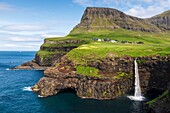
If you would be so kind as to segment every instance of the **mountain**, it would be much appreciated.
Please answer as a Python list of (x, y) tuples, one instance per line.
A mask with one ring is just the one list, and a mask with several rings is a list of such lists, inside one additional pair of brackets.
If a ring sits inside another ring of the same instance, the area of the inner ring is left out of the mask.
[(155, 25), (159, 28), (163, 30), (170, 30), (170, 10), (166, 11), (149, 19), (148, 19), (151, 23)]
[[(44, 77), (40, 79), (38, 83), (33, 86), (32, 90), (41, 96), (45, 97), (54, 95), (60, 92), (69, 91), (73, 91), (80, 97), (98, 99), (113, 99), (129, 92), (134, 88), (134, 60), (136, 59), (138, 63), (141, 87), (142, 92), (148, 96), (151, 95), (155, 95), (155, 92), (163, 93), (161, 96), (149, 102), (149, 106), (155, 106), (148, 109), (160, 113), (167, 113), (169, 110), (169, 106), (170, 78), (170, 40), (169, 21), (169, 11), (160, 14), (148, 19), (143, 19), (131, 16), (115, 9), (105, 8), (93, 8), (87, 8), (84, 13), (80, 23), (72, 30), (70, 34), (64, 37), (48, 38), (45, 39), (39, 50), (36, 54), (35, 58), (32, 62), (28, 62), (19, 67), (23, 69), (27, 68), (32, 69), (42, 69), (48, 67), (44, 72)], [(166, 30), (168, 32), (161, 32)], [(118, 40), (113, 43), (114, 40)]]
[[(161, 14), (148, 19), (143, 19), (136, 17), (131, 16), (124, 13), (118, 10), (110, 8), (103, 8), (91, 7), (87, 7), (86, 10), (85, 10), (80, 23), (70, 32), (73, 33), (77, 33), (86, 31), (91, 32), (95, 31), (96, 30), (113, 30), (118, 28), (122, 28), (124, 29), (137, 31), (152, 32), (160, 32), (163, 30), (169, 30), (170, 26), (170, 15), (169, 11), (165, 12)], [(165, 29), (162, 29), (163, 28)]]

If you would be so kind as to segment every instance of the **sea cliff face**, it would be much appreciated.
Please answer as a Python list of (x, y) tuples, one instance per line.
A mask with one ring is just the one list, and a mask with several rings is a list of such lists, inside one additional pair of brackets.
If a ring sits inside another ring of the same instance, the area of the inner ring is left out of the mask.
[[(119, 75), (117, 78), (111, 75), (112, 72), (116, 70), (116, 67), (113, 71), (110, 67), (110, 72), (107, 73), (103, 72), (107, 70), (103, 69), (105, 68), (101, 69), (101, 73), (100, 77), (86, 76), (78, 74), (77, 73), (75, 68), (74, 68), (76, 64), (73, 63), (66, 58), (63, 58), (61, 63), (56, 67), (49, 68), (46, 70), (45, 71), (44, 76), (33, 88), (33, 90), (42, 96), (50, 96), (56, 94), (61, 91), (69, 89), (74, 89), (79, 97), (86, 98), (105, 99), (113, 99), (126, 93), (130, 91), (133, 85), (132, 78), (132, 76), (120, 76), (122, 79), (119, 78)], [(107, 60), (103, 60), (103, 63), (100, 64), (98, 64), (100, 68), (103, 64), (104, 63), (107, 63)], [(93, 65), (98, 66), (94, 63), (90, 64)], [(109, 64), (104, 66), (108, 66), (109, 68)], [(105, 73), (106, 74), (102, 74), (103, 73)], [(117, 64), (112, 64), (115, 65)]]
[(40, 49), (36, 54), (35, 59), (37, 64), (41, 66), (53, 66), (57, 63), (61, 62), (61, 57), (63, 56), (70, 51), (75, 48), (76, 48), (81, 45), (84, 44), (88, 43), (87, 41), (83, 40), (71, 40), (73, 39), (67, 40), (59, 40), (53, 41), (55, 40), (49, 40), (45, 39), (43, 45), (41, 45)]
[[(75, 65), (66, 58), (63, 58), (61, 63), (56, 67), (49, 68), (45, 70), (44, 77), (33, 87), (33, 91), (37, 92), (40, 95), (45, 97), (57, 94), (58, 92), (66, 90), (71, 89), (75, 90), (78, 96), (84, 98), (108, 99), (113, 99), (119, 96), (129, 92), (133, 89), (134, 85), (133, 73), (134, 71), (134, 63), (133, 65), (134, 58), (129, 57), (126, 57), (122, 58), (109, 58), (103, 59), (98, 63), (97, 64), (93, 62), (89, 63), (88, 66), (93, 66), (97, 67), (100, 71), (100, 76), (98, 77), (88, 76), (84, 76), (76, 73)], [(144, 57), (138, 58), (139, 71), (142, 90), (145, 94), (154, 89), (160, 91), (165, 91), (170, 80), (170, 58), (168, 57), (159, 57), (153, 56), (155, 57)]]

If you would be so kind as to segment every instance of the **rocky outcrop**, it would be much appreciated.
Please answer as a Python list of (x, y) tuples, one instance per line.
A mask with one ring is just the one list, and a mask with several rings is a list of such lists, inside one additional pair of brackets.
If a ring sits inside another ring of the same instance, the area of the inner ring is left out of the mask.
[(132, 83), (131, 77), (122, 77), (122, 79), (118, 79), (110, 76), (109, 74), (106, 76), (102, 75), (99, 77), (86, 76), (78, 74), (77, 74), (73, 64), (68, 60), (64, 59), (60, 65), (56, 67), (50, 68), (49, 67), (46, 71), (45, 69), (44, 77), (40, 79), (40, 81), (33, 87), (33, 91), (37, 92), (39, 94), (44, 97), (53, 95), (64, 90), (70, 89), (74, 89), (79, 97), (86, 98), (105, 99), (113, 99), (117, 97), (130, 91), (132, 87), (133, 84)]
[[(33, 87), (33, 91), (37, 92), (39, 94), (44, 97), (54, 95), (61, 91), (69, 89), (73, 89), (76, 91), (77, 95), (83, 98), (107, 99), (112, 99), (117, 97), (130, 91), (133, 87), (133, 81), (134, 63), (133, 65), (134, 58), (130, 57), (115, 58), (113, 57), (111, 58), (106, 58), (99, 61), (101, 62), (93, 61), (88, 63), (88, 66), (92, 66), (99, 69), (100, 76), (98, 77), (86, 76), (78, 74), (77, 73), (75, 67), (76, 65), (72, 63), (72, 62), (65, 58), (62, 61), (57, 67), (49, 68), (45, 70), (44, 77), (40, 79), (40, 81)], [(162, 91), (165, 91), (170, 80), (170, 57), (165, 57), (156, 56), (152, 57), (144, 57), (138, 58), (139, 71), (142, 90), (144, 93), (148, 93), (150, 90), (154, 89)]]
[(104, 8), (88, 7), (85, 11), (83, 15), (80, 23), (73, 29), (71, 33), (79, 33), (81, 30), (81, 32), (88, 31), (90, 32), (96, 30), (103, 30), (101, 29), (108, 30), (113, 30), (119, 28), (123, 28), (123, 29), (139, 31), (150, 32), (160, 32), (161, 30), (156, 26), (151, 23), (147, 19), (143, 19), (131, 16), (128, 15), (122, 12), (115, 9), (108, 8)]
[(168, 90), (166, 91), (161, 95), (158, 97), (154, 99), (156, 100), (151, 100), (150, 102), (154, 101), (154, 102), (149, 104), (148, 108), (148, 112), (151, 113), (169, 113), (170, 111), (170, 93)]
[(29, 61), (25, 63), (24, 63), (20, 66), (16, 66), (18, 67), (11, 68), (11, 70), (19, 70), (17, 69), (22, 70), (44, 70), (48, 67), (44, 66), (41, 66), (36, 63), (35, 60), (31, 60), (33, 61)]
[(76, 48), (81, 45), (84, 44), (88, 43), (89, 42), (85, 40), (71, 39), (64, 40), (60, 40), (54, 41), (56, 40), (51, 40), (45, 39), (44, 43), (45, 44), (41, 45), (40, 49), (36, 54), (35, 59), (37, 64), (41, 66), (52, 66), (61, 61), (61, 57), (63, 56), (70, 51), (75, 48)]
[(166, 30), (170, 30), (170, 10), (169, 10), (167, 11), (166, 11), (161, 14), (155, 16), (149, 19), (148, 19), (151, 23), (155, 25), (161, 29), (165, 31)]
[[(129, 79), (124, 79), (115, 81), (114, 79), (110, 79), (110, 77), (100, 77), (102, 78), (91, 77), (80, 75), (78, 75), (74, 72), (68, 73), (70, 74), (66, 73), (57, 72), (56, 68), (55, 71), (55, 73), (51, 72), (52, 76), (51, 75), (50, 76), (48, 70), (46, 70), (46, 74), (48, 73), (49, 74), (42, 78), (41, 78), (39, 82), (33, 87), (33, 91), (38, 92), (40, 95), (45, 97), (57, 94), (59, 92), (69, 89), (74, 89), (79, 97), (86, 98), (105, 99), (113, 99), (121, 95), (126, 93), (131, 89), (132, 81)], [(50, 68), (54, 71), (53, 69), (55, 69)]]
[(153, 56), (155, 57), (138, 58), (139, 69), (140, 77), (142, 78), (140, 78), (142, 90), (146, 92), (147, 94), (151, 92), (150, 91), (154, 89), (155, 90), (160, 91), (164, 92), (163, 91), (167, 90), (167, 87), (170, 82), (170, 57), (168, 56), (163, 57), (159, 56)]
[[(159, 56), (152, 56), (148, 57), (138, 57), (137, 60), (139, 68), (140, 79), (141, 87), (143, 93), (148, 94), (153, 90), (158, 90), (156, 91), (162, 92), (166, 90), (168, 85), (170, 82), (170, 57), (168, 56), (163, 56), (165, 57)], [(111, 58), (102, 59), (99, 63), (94, 63), (94, 62), (87, 64), (89, 65), (97, 68), (101, 70), (102, 72), (107, 73), (106, 75), (110, 73), (111, 74), (114, 76), (116, 76), (116, 74), (122, 72), (128, 74), (129, 76), (133, 76), (134, 74), (134, 58), (130, 57), (126, 57), (120, 58), (119, 57), (115, 58), (111, 57)]]

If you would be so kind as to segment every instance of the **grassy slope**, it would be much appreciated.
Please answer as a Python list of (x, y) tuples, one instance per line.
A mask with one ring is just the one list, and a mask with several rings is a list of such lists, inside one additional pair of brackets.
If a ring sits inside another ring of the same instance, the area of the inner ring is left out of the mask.
[[(70, 59), (79, 64), (85, 63), (86, 61), (91, 59), (91, 60), (103, 58), (109, 54), (112, 54), (112, 56), (128, 56), (137, 57), (141, 56), (160, 55), (162, 56), (170, 54), (170, 32), (164, 33), (154, 33), (138, 32), (125, 30), (121, 29), (116, 29), (118, 30), (110, 31), (99, 31), (90, 33), (78, 34), (74, 34), (68, 35), (73, 37), (85, 38), (85, 37), (90, 39), (94, 37), (99, 38), (109, 38), (114, 40), (118, 40), (120, 42), (119, 43), (101, 42), (93, 41), (91, 41), (91, 43), (83, 45), (78, 48), (73, 50), (67, 54)], [(143, 44), (124, 44), (120, 43), (123, 40), (134, 42), (138, 42), (140, 41), (145, 43)]]
[[(100, 30), (93, 32), (86, 32), (77, 34), (77, 31), (75, 35), (73, 30), (67, 37), (51, 38), (45, 39), (48, 40), (54, 41), (69, 40), (88, 40), (89, 44), (85, 44), (71, 51), (67, 54), (68, 57), (76, 63), (80, 64), (84, 64), (87, 60), (91, 60), (98, 59), (105, 57), (108, 53), (113, 55), (114, 56), (128, 56), (137, 57), (141, 56), (160, 55), (162, 56), (170, 54), (170, 32), (162, 33), (155, 33), (137, 32), (128, 30), (120, 29), (115, 29), (117, 30), (109, 31)], [(92, 38), (99, 38), (103, 39), (105, 38), (109, 38), (113, 40), (118, 40), (119, 42), (118, 43), (102, 42), (93, 41)], [(140, 41), (145, 43), (143, 44), (125, 44), (119, 43), (124, 40), (134, 42), (138, 42)], [(56, 45), (52, 45), (50, 46), (54, 46)], [(78, 31), (81, 32), (81, 30)]]
[[(75, 40), (85, 40), (86, 43), (88, 43), (88, 44), (84, 44), (66, 54), (69, 59), (73, 61), (77, 65), (76, 69), (78, 74), (82, 74), (87, 76), (89, 75), (99, 77), (98, 70), (93, 67), (88, 67), (87, 64), (88, 61), (98, 60), (107, 56), (112, 56), (110, 57), (117, 56), (115, 57), (128, 56), (137, 57), (142, 56), (159, 55), (163, 56), (166, 55), (170, 55), (170, 32), (162, 33), (151, 33), (130, 31), (122, 29), (117, 29), (113, 31), (100, 31), (100, 30), (93, 32), (84, 32), (82, 33), (81, 29), (78, 29), (75, 34), (73, 30), (69, 35), (65, 37), (51, 38), (49, 38), (45, 39), (50, 41), (54, 41)], [(105, 38), (109, 38), (113, 40), (117, 40), (120, 41), (118, 43), (104, 42), (93, 41), (92, 38), (99, 38), (103, 39)], [(59, 44), (43, 44), (42, 46), (50, 48), (56, 47), (60, 47), (71, 46), (70, 44), (63, 45)], [(48, 57), (54, 54), (55, 54), (55, 52), (47, 51), (41, 51), (41, 50), (37, 53), (40, 53), (42, 57), (43, 56), (47, 56)], [(134, 42), (138, 42), (140, 41), (145, 43), (143, 44), (125, 44), (119, 43), (124, 40)], [(120, 73), (122, 74), (118, 74), (115, 79), (119, 78), (125, 74)], [(81, 33), (77, 34), (77, 31)]]

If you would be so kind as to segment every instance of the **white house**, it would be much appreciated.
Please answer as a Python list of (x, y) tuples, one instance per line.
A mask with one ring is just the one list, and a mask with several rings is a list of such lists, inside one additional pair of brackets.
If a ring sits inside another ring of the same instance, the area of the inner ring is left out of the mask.
[(111, 40), (112, 43), (117, 43), (117, 41), (115, 40)]
[(97, 40), (101, 42), (103, 40), (99, 39)]

